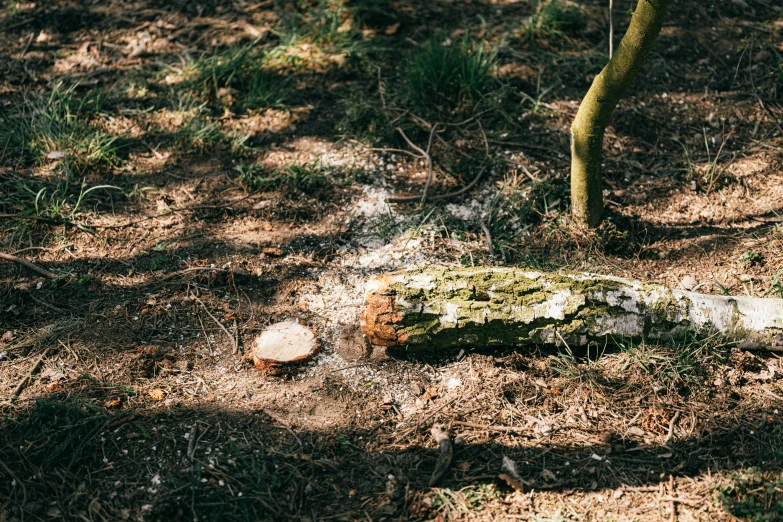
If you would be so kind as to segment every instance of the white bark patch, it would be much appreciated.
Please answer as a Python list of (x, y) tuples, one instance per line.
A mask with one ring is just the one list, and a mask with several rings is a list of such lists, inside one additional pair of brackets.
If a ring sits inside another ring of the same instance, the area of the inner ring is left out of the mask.
[(719, 331), (731, 332), (736, 330), (763, 331), (767, 329), (783, 329), (783, 300), (775, 299), (708, 295), (672, 290), (676, 296), (690, 300), (691, 306), (688, 311), (688, 317), (691, 322), (700, 326), (706, 326), (710, 325)]
[(459, 307), (457, 304), (446, 302), (444, 308), (444, 313), (440, 316), (439, 320), (442, 325), (453, 325), (457, 324), (459, 315), (458, 316)]
[(606, 294), (605, 299), (608, 304), (613, 307), (619, 307), (628, 312), (637, 313), (639, 312), (638, 301), (638, 294), (634, 291), (630, 291), (630, 289), (625, 289), (619, 290), (608, 291)]
[(572, 295), (571, 290), (559, 290), (554, 293), (547, 301), (537, 304), (532, 307), (536, 317), (548, 318), (561, 320), (565, 319), (566, 309), (572, 304), (569, 299)]
[(416, 289), (432, 290), (435, 286), (433, 279), (430, 275), (424, 273), (420, 273), (412, 276), (407, 279), (406, 286), (407, 288)]

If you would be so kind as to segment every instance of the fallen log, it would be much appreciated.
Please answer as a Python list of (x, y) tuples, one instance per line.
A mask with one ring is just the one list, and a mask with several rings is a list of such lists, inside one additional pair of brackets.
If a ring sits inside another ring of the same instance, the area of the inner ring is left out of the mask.
[(783, 351), (783, 299), (706, 295), (615, 277), (562, 271), (554, 273), (514, 268), (488, 267), (463, 268), (429, 267), (421, 269), (383, 274), (369, 282), (361, 323), (362, 331), (374, 345), (410, 349), (443, 349), (465, 347), (513, 346), (525, 344), (583, 346), (593, 343), (612, 343), (622, 339), (654, 341), (680, 338), (689, 333), (720, 334), (746, 348)]

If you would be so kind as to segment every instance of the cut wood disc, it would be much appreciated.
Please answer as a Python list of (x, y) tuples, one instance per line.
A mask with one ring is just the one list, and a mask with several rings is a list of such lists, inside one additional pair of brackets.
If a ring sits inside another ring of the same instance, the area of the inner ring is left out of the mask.
[(318, 343), (313, 331), (294, 320), (288, 320), (271, 325), (264, 330), (255, 340), (253, 351), (253, 359), (256, 367), (261, 370), (272, 372), (280, 371), (283, 366), (306, 361), (318, 352)]

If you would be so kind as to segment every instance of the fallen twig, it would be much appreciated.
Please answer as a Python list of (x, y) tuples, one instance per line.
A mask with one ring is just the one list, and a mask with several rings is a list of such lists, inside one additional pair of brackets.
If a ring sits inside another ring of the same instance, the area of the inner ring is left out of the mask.
[(432, 427), (431, 432), (436, 442), (438, 443), (440, 452), (435, 468), (429, 482), (429, 486), (432, 487), (444, 476), (451, 463), (453, 455), (453, 447), (449, 432), (437, 425)]
[(494, 251), (493, 244), (490, 231), (487, 226), (483, 221), (479, 219), (478, 223), (486, 237), (488, 246), (489, 253), (491, 258), (494, 258)]
[(21, 265), (45, 277), (52, 279), (56, 279), (58, 275), (45, 269), (38, 266), (33, 263), (7, 253), (0, 252), (0, 259), (4, 259)]
[(235, 338), (228, 330), (215, 316), (211, 314), (204, 302), (198, 297), (194, 296), (195, 300), (201, 305), (209, 316), (223, 331), (229, 338), (231, 340), (233, 353), (237, 353), (238, 349)]
[(752, 53), (749, 53), (749, 67), (748, 67), (750, 79), (751, 86), (755, 96), (758, 101), (760, 106), (765, 113), (776, 127), (783, 136), (783, 129), (780, 123), (775, 115), (769, 110), (759, 92), (755, 84), (753, 72), (753, 66)]
[(69, 225), (82, 231), (96, 236), (96, 231), (91, 230), (86, 226), (76, 222), (62, 218), (51, 218), (39, 216), (16, 214), (0, 214), (0, 219), (15, 219), (30, 220), (57, 225)]
[(419, 157), (424, 159), (427, 163), (428, 172), (427, 177), (422, 195), (420, 198), (422, 202), (426, 201), (428, 191), (432, 181), (433, 175), (433, 161), (430, 153), (433, 137), (440, 123), (436, 123), (431, 127), (430, 131), (427, 148), (426, 150), (422, 149), (411, 141), (400, 127), (396, 127), (395, 130), (400, 133), (400, 134), (408, 144), (410, 146), (419, 153)]
[(665, 440), (665, 444), (672, 440), (674, 432), (674, 426), (680, 415), (678, 410), (670, 420), (667, 431), (667, 435)]
[(476, 423), (465, 421), (453, 421), (452, 424), (462, 426), (491, 431), (505, 432), (512, 433), (526, 432), (530, 432), (532, 429), (524, 427), (508, 426), (498, 426), (484, 425)]
[[(400, 127), (394, 128), (410, 146), (419, 154), (415, 154), (401, 149), (369, 149), (375, 151), (398, 152), (404, 153), (412, 156), (425, 159), (427, 163), (428, 172), (423, 191), (421, 196), (407, 197), (392, 197), (387, 200), (393, 203), (410, 202), (418, 200), (423, 204), (428, 198), (429, 192), (433, 179), (433, 172), (434, 164), (431, 153), (433, 139), (439, 127), (459, 127), (474, 121), (478, 121), (480, 130), (483, 136), (487, 157), (489, 154), (489, 142), (479, 121), (479, 117), (489, 111), (484, 111), (459, 123), (451, 123), (437, 122), (432, 124), (412, 114), (410, 115), (429, 131), (429, 136), (426, 150), (418, 146), (411, 141)], [(442, 195), (429, 198), (432, 199), (444, 199), (464, 193), (460, 190), (455, 193)], [(478, 181), (483, 171), (481, 171), (474, 181)], [(438, 137), (444, 145), (446, 143)], [(468, 186), (472, 187), (474, 183), (472, 183)]]
[[(428, 198), (432, 201), (443, 200), (459, 196), (469, 191), (474, 186), (477, 184), (487, 167), (483, 167), (472, 181), (467, 185), (461, 189), (450, 193), (434, 195)], [(418, 201), (422, 198), (418, 196), (409, 196), (407, 197), (391, 197), (387, 199), (387, 202), (394, 203), (401, 203)]]
[[(0, 460), (0, 466), (11, 479), (13, 481), (18, 484), (22, 492), (22, 497), (23, 499), (22, 506), (25, 506), (27, 503), (27, 493), (26, 489), (24, 485), (18, 478), (14, 473), (4, 462)], [(24, 521), (24, 509), (22, 509), (21, 514), (21, 520)]]
[(31, 378), (32, 376), (38, 369), (42, 363), (45, 357), (49, 353), (49, 348), (46, 348), (44, 351), (34, 364), (30, 370), (25, 376), (17, 385), (12, 393), (12, 397), (15, 397), (19, 395)]
[(188, 440), (187, 459), (192, 462), (195, 453), (197, 440), (196, 438), (198, 426), (195, 421), (189, 434)]

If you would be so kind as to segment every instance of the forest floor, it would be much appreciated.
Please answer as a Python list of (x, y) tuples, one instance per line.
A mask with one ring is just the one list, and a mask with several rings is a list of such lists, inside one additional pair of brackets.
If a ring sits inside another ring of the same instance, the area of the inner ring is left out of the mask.
[[(595, 231), (581, 231), (568, 220), (569, 127), (582, 96), (607, 59), (609, 18), (604, 2), (473, 0), (228, 1), (194, 0), (21, 1), (0, 3), (0, 238), (3, 250), (55, 273), (51, 279), (10, 261), (0, 264), (0, 520), (782, 520), (783, 509), (783, 363), (777, 354), (744, 351), (714, 338), (658, 346), (623, 342), (581, 353), (536, 348), (433, 354), (388, 353), (368, 348), (355, 332), (367, 279), (385, 271), (428, 264), (497, 265), (590, 271), (733, 295), (783, 297), (783, 23), (780, 4), (771, 0), (672, 1), (664, 28), (635, 84), (617, 109), (605, 138), (606, 222)], [(262, 375), (243, 355), (265, 325), (293, 318), (314, 329), (322, 349), (314, 360), (281, 376)], [(428, 486), (439, 453), (429, 429), (438, 422), (459, 438), (451, 468), (435, 487)], [(631, 18), (625, 3), (614, 7), (615, 46)], [(434, 178), (427, 195), (460, 194), (419, 203), (428, 174), (427, 157), (418, 148), (430, 153)], [(523, 483), (502, 480), (512, 460)]]

